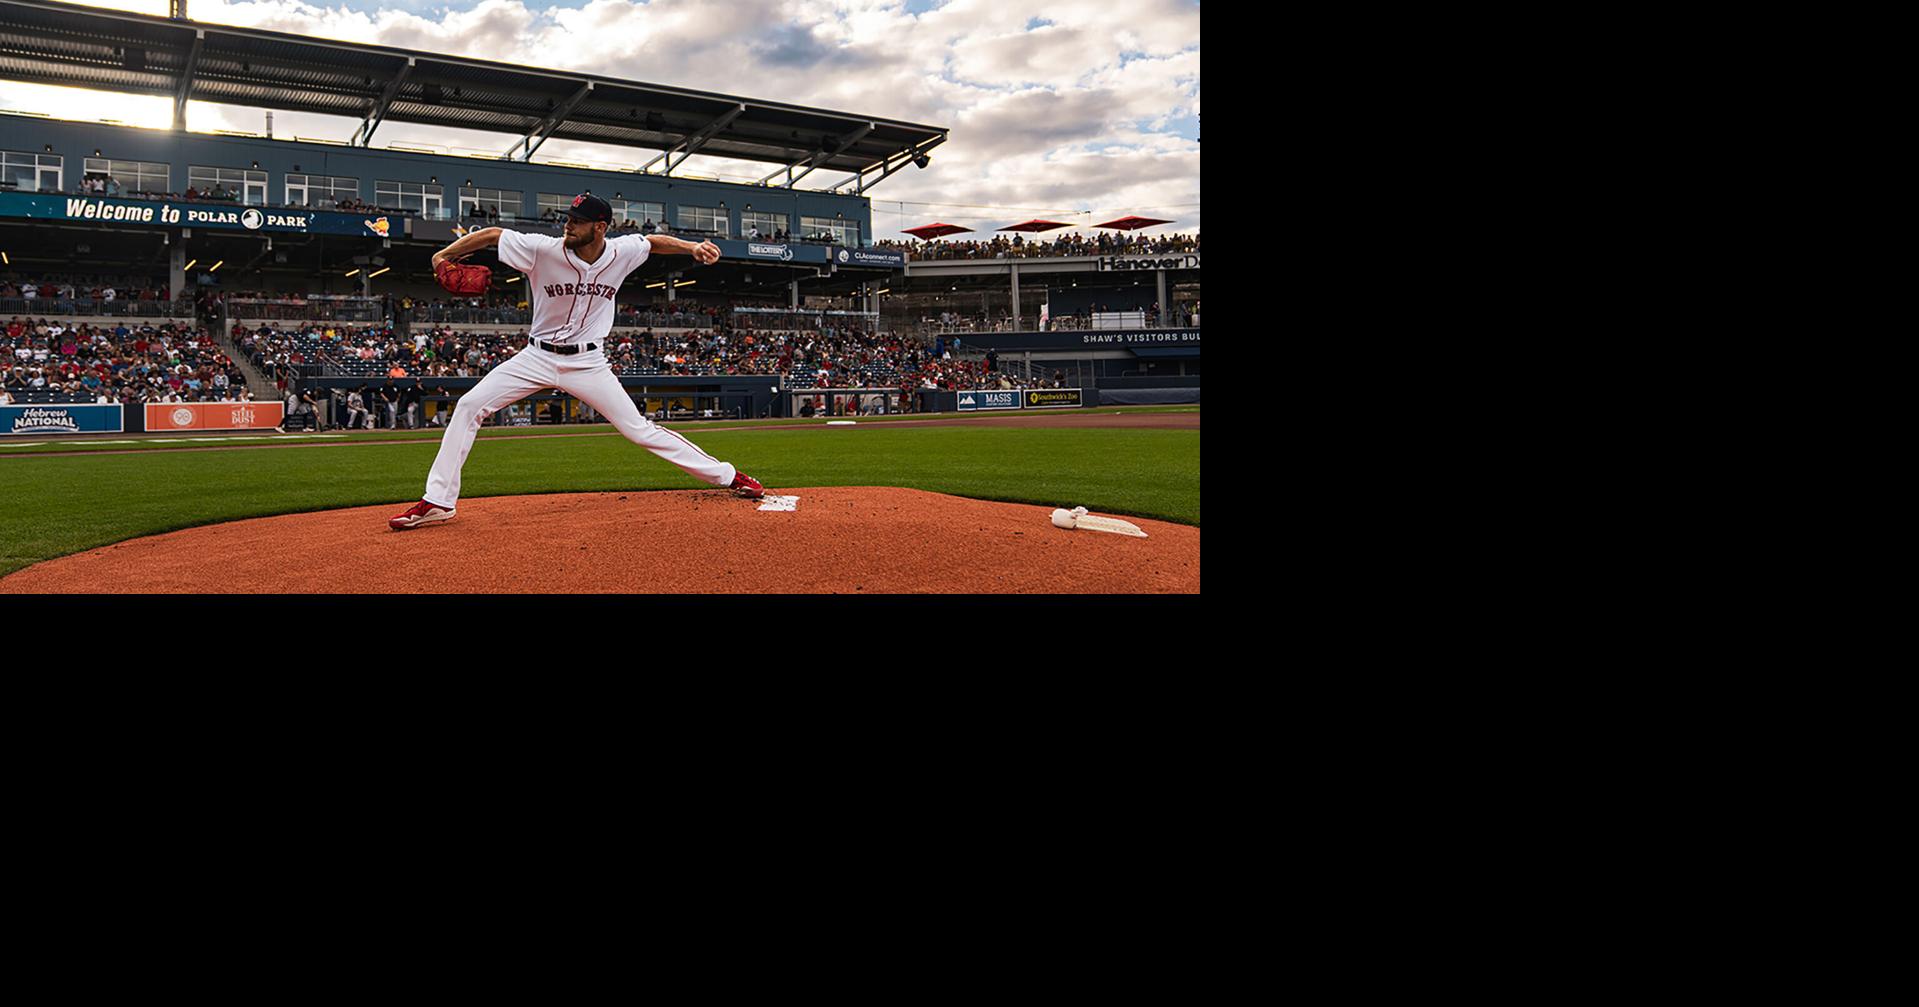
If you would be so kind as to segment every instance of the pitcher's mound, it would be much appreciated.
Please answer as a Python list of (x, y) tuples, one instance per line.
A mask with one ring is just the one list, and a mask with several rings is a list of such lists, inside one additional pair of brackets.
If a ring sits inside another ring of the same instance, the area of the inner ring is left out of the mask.
[(34, 565), (0, 580), (0, 593), (325, 593), (406, 595), (420, 593), (1197, 593), (1200, 588), (1200, 530), (1194, 527), (1131, 517), (1147, 539), (1051, 526), (1053, 506), (988, 502), (901, 488), (843, 487), (813, 489), (778, 487), (768, 493), (799, 498), (795, 512), (771, 512), (725, 491), (613, 492), (467, 499), (452, 521), (394, 533), (385, 524), (405, 503), (239, 521), (138, 539)]

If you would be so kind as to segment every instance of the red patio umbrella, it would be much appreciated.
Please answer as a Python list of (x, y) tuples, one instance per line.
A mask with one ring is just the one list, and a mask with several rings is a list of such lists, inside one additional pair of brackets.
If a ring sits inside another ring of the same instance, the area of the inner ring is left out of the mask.
[(1161, 224), (1172, 223), (1174, 221), (1134, 216), (1128, 216), (1094, 226), (1102, 228), (1130, 231)]
[(908, 233), (925, 240), (962, 232), (972, 232), (973, 229), (957, 225), (936, 222), (931, 224), (909, 229), (902, 229), (902, 233)]
[(998, 231), (1010, 231), (1041, 232), (1053, 229), (1074, 226), (1070, 224), (1037, 219), (1028, 221), (999, 228)]

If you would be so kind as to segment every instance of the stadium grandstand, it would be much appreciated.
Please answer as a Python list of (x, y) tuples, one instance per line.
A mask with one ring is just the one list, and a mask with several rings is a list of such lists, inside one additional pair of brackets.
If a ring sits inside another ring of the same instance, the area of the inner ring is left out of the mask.
[[(0, 79), (171, 99), (172, 129), (58, 118), (57, 110), (0, 112), (0, 308), (10, 401), (112, 403), (224, 401), (322, 399), (327, 424), (343, 422), (344, 397), (390, 383), (427, 391), (422, 423), (525, 343), (529, 309), (519, 276), (501, 266), (487, 298), (452, 298), (433, 282), (430, 256), (470, 228), (490, 225), (556, 235), (558, 213), (581, 191), (607, 198), (617, 230), (714, 240), (723, 258), (710, 267), (663, 255), (627, 278), (609, 351), (623, 380), (651, 414), (736, 416), (937, 407), (963, 389), (1056, 386), (1120, 386), (1151, 376), (1191, 377), (1189, 401), (1197, 400), (1198, 237), (1001, 238), (960, 243), (876, 241), (869, 190), (903, 168), (926, 169), (947, 129), (847, 112), (591, 75), (193, 21), (180, 0), (166, 18), (39, 0), (0, 0)], [(499, 152), (477, 157), (375, 142), (387, 121), (498, 133)], [(185, 129), (189, 100), (264, 110), (262, 131), (203, 133)], [(554, 138), (640, 151), (626, 169), (534, 159)], [(349, 138), (274, 135), (272, 111), (350, 116), (359, 122)], [(749, 185), (688, 174), (686, 160), (696, 154), (755, 165), (765, 175)], [(534, 399), (528, 416), (502, 413), (499, 422), (593, 419), (577, 402)]]

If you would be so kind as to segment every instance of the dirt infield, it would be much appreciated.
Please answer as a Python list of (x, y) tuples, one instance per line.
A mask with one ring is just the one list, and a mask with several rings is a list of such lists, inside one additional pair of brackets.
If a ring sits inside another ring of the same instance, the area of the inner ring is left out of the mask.
[(795, 512), (769, 512), (723, 491), (591, 493), (469, 499), (453, 521), (395, 533), (384, 524), (404, 503), (231, 522), (138, 539), (30, 566), (0, 580), (2, 593), (662, 593), (1198, 593), (1200, 589), (1200, 530), (1194, 527), (1129, 517), (1149, 538), (1057, 529), (1048, 521), (1053, 507), (989, 502), (900, 488), (838, 487), (777, 491), (800, 498)]

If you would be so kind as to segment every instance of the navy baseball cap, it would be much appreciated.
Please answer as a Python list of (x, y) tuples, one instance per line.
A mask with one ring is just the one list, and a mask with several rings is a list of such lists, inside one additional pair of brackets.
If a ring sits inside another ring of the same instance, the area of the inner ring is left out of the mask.
[(604, 200), (588, 192), (575, 197), (570, 207), (564, 212), (572, 218), (591, 222), (610, 222), (612, 217), (611, 206)]

